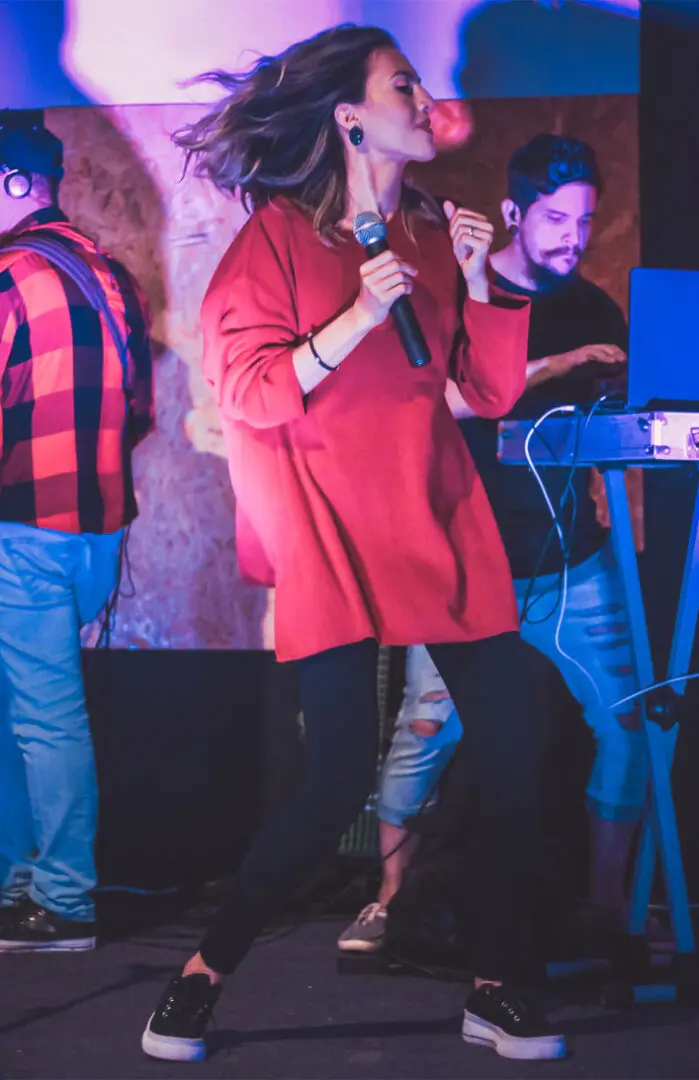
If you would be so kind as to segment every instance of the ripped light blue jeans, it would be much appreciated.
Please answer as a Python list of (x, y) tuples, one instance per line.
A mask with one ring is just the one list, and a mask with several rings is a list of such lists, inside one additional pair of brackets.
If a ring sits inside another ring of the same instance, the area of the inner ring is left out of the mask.
[(97, 787), (93, 747), (84, 698), (79, 630), (82, 624), (95, 618), (117, 584), (121, 532), (105, 536), (79, 535), (0, 522), (0, 904), (5, 906), (24, 895), (65, 918), (92, 922), (95, 908), (90, 894), (96, 883), (94, 844), (97, 820)]
[[(569, 572), (567, 604), (560, 637), (562, 649), (574, 657), (591, 675), (598, 691), (577, 667), (558, 653), (554, 639), (560, 608), (553, 610), (558, 589), (558, 575), (537, 578), (533, 595), (540, 598), (529, 609), (533, 622), (522, 621), (522, 638), (550, 658), (560, 670), (573, 696), (577, 699), (596, 740), (596, 756), (587, 790), (588, 809), (601, 819), (634, 822), (641, 817), (647, 785), (646, 747), (635, 702), (613, 710), (610, 706), (637, 689), (622, 588), (610, 543)], [(406, 685), (392, 743), (384, 765), (378, 805), (379, 818), (398, 827), (433, 801), (439, 779), (462, 734), (461, 722), (445, 687), (424, 646), (416, 646), (408, 650)], [(416, 720), (429, 720), (437, 725), (435, 735), (420, 735), (412, 726)], [(529, 584), (528, 580), (515, 580), (515, 589), (521, 613)]]

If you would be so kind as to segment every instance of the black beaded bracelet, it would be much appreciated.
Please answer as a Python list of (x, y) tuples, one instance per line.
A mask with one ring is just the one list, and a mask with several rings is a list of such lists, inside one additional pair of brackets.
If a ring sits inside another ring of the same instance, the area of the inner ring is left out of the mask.
[(335, 371), (339, 365), (331, 366), (324, 362), (317, 351), (313, 339), (313, 333), (309, 332), (307, 335), (307, 339), (313, 356), (316, 362), (326, 371), (331, 372)]

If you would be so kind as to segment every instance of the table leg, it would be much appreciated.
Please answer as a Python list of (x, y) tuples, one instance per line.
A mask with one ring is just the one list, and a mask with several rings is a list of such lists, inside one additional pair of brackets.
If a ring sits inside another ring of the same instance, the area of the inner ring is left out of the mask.
[[(644, 699), (640, 698), (642, 721), (647, 740), (649, 767), (648, 803), (634, 877), (632, 893), (629, 930), (631, 934), (642, 934), (645, 926), (657, 851), (660, 856), (677, 950), (689, 953), (695, 949), (682, 859), (673, 804), (670, 777), (670, 757), (665, 734), (658, 725), (648, 721)], [(608, 469), (604, 474), (611, 519), (614, 548), (622, 579), (627, 608), (633, 650), (640, 688), (651, 686), (654, 681), (653, 665), (647, 629), (623, 469)]]

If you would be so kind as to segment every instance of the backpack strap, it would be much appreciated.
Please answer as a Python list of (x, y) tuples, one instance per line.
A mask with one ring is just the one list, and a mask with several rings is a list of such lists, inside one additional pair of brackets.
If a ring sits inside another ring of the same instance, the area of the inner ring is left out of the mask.
[(122, 368), (123, 389), (128, 401), (130, 395), (128, 388), (129, 374), (127, 345), (115, 316), (109, 305), (106, 294), (95, 273), (82, 257), (70, 246), (55, 235), (45, 235), (50, 230), (43, 230), (44, 235), (27, 235), (2, 246), (0, 253), (9, 251), (34, 253), (41, 256), (68, 276), (77, 285), (92, 308), (102, 315), (116, 347)]

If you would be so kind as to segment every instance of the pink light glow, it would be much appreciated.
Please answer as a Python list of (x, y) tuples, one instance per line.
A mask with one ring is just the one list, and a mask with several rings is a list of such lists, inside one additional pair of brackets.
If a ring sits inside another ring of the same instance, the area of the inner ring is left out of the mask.
[(473, 132), (473, 118), (469, 104), (465, 101), (438, 101), (431, 113), (431, 122), (436, 144), (438, 150), (452, 150), (465, 144)]
[(101, 104), (128, 104), (209, 101), (217, 95), (215, 89), (206, 86), (184, 87), (180, 84), (204, 71), (219, 68), (230, 70), (248, 66), (260, 53), (276, 53), (296, 39), (307, 37), (339, 22), (361, 20), (361, 0), (316, 0), (312, 3), (289, 0), (145, 0), (67, 0), (67, 31), (62, 50), (64, 66), (89, 97)]
[[(80, 90), (98, 104), (174, 103), (212, 100), (212, 88), (182, 87), (182, 82), (208, 69), (245, 67), (260, 53), (278, 52), (292, 42), (343, 21), (380, 24), (393, 33), (404, 46), (433, 95), (441, 100), (461, 96), (455, 75), (463, 29), (472, 19), (495, 7), (503, 14), (503, 34), (507, 35), (507, 0), (65, 0), (66, 31), (61, 50), (62, 67)], [(640, 0), (517, 0), (516, 8), (526, 4), (550, 11), (552, 20), (558, 11), (595, 7), (612, 15), (638, 18)], [(577, 60), (589, 68), (591, 84), (599, 64), (593, 54)], [(576, 42), (564, 43), (573, 58)], [(555, 93), (578, 92), (562, 86)], [(587, 92), (596, 92), (593, 84)]]

